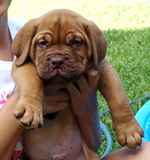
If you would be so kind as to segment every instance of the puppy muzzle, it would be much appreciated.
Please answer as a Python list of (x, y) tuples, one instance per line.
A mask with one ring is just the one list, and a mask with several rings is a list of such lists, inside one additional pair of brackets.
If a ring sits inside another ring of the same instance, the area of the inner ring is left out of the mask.
[(74, 57), (70, 55), (60, 54), (50, 54), (43, 59), (45, 60), (41, 63), (40, 63), (37, 65), (39, 74), (43, 79), (50, 79), (56, 76), (59, 76), (65, 78), (72, 78), (78, 76), (85, 70), (85, 66), (81, 61)]

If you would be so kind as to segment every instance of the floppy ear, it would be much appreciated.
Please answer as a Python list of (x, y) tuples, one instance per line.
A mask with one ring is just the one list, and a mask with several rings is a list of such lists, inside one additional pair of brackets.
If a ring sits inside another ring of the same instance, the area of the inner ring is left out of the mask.
[(12, 52), (15, 56), (16, 54), (16, 62), (15, 60), (16, 65), (20, 66), (21, 65), (25, 62), (30, 55), (30, 51), (32, 43), (32, 40), (36, 32), (36, 21), (34, 20), (32, 20), (30, 21), (24, 25), (21, 29), (17, 34), (12, 44)]
[(91, 48), (91, 52), (90, 55), (91, 55), (94, 62), (94, 66), (97, 68), (100, 63), (104, 58), (106, 54), (107, 44), (107, 43), (102, 32), (101, 31), (93, 22), (89, 22), (87, 26), (87, 32), (91, 47), (88, 48)]

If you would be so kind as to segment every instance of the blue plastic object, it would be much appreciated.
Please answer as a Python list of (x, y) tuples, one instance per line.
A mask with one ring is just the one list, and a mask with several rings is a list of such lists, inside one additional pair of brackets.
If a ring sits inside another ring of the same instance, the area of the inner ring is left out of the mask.
[(108, 128), (104, 123), (100, 121), (100, 131), (99, 131), (101, 134), (101, 130), (105, 136), (106, 140), (106, 147), (104, 152), (101, 158), (102, 158), (109, 154), (112, 150), (112, 142), (113, 144), (112, 140), (112, 136)]
[(143, 142), (144, 141), (150, 141), (150, 100), (146, 102), (140, 109), (137, 113), (136, 116), (135, 116), (140, 125), (144, 132)]

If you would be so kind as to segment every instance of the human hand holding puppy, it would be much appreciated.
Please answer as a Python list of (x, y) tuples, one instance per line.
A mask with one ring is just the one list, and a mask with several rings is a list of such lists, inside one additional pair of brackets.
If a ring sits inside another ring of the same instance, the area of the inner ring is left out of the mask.
[(74, 115), (77, 121), (82, 135), (85, 141), (88, 145), (91, 148), (97, 150), (99, 146), (100, 142), (99, 121), (97, 98), (96, 97), (97, 84), (99, 77), (98, 71), (94, 70), (90, 70), (87, 75), (83, 76), (82, 76), (77, 80), (72, 83), (69, 84), (68, 87), (67, 86), (70, 95), (71, 105), (70, 105)]

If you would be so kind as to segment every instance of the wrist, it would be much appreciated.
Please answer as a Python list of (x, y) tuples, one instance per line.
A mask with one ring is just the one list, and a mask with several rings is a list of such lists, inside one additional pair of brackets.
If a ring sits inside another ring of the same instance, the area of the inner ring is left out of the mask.
[(11, 99), (11, 101), (9, 98), (9, 100), (2, 109), (1, 111), (2, 113), (1, 112), (1, 117), (4, 116), (5, 121), (9, 121), (14, 125), (12, 126), (16, 126), (20, 131), (21, 129), (22, 131), (23, 127), (19, 122), (19, 119), (18, 121), (14, 114), (15, 106), (15, 102), (14, 104), (15, 101)]

